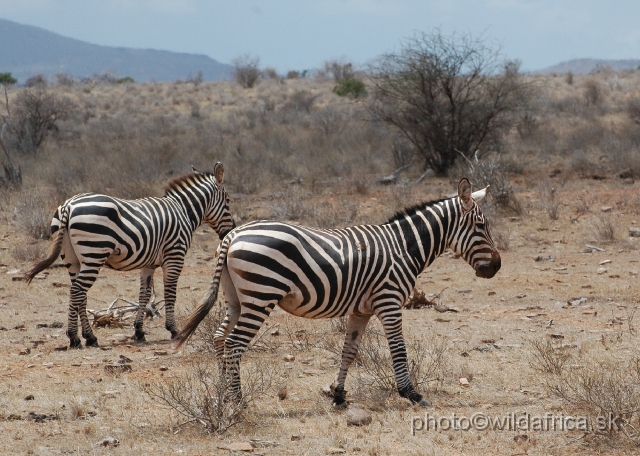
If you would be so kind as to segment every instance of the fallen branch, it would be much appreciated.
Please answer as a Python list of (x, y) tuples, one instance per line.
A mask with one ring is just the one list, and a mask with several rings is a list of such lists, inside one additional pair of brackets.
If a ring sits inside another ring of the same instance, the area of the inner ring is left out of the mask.
[(400, 176), (401, 172), (403, 171), (411, 166), (411, 163), (408, 164), (403, 166), (398, 169), (393, 173), (390, 175), (383, 177), (378, 180), (379, 183), (385, 185), (393, 183), (396, 184), (398, 183)]
[[(121, 297), (116, 297), (106, 309), (98, 310), (86, 309), (93, 317), (93, 327), (123, 327), (126, 321), (134, 317), (138, 312), (140, 308), (140, 304)], [(154, 292), (152, 297), (144, 309), (144, 316), (151, 318), (161, 318), (160, 311), (165, 305), (159, 306), (165, 300), (155, 301), (156, 297)], [(123, 301), (129, 305), (116, 306), (117, 301)]]

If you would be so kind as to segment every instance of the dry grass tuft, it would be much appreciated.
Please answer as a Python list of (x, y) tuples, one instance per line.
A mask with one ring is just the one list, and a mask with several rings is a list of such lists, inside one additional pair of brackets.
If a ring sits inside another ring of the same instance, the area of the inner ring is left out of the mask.
[(249, 420), (251, 404), (268, 392), (273, 388), (275, 373), (273, 367), (267, 363), (255, 362), (249, 367), (242, 369), (242, 396), (238, 398), (229, 396), (230, 383), (215, 360), (207, 358), (194, 361), (182, 374), (176, 375), (173, 379), (151, 384), (147, 383), (141, 385), (141, 389), (154, 401), (169, 408), (182, 417), (184, 421), (178, 424), (178, 428), (189, 423), (201, 424), (207, 432), (222, 434), (232, 427)]

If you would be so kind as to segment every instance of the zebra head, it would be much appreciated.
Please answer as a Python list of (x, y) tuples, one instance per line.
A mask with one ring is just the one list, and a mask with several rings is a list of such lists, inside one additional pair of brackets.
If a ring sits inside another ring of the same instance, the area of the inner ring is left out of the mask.
[(476, 202), (482, 199), (486, 194), (486, 188), (472, 193), (470, 181), (463, 177), (458, 186), (458, 193), (459, 215), (451, 237), (449, 247), (457, 254), (463, 257), (476, 271), (476, 276), (484, 278), (492, 278), (499, 270), (501, 266), (501, 257), (492, 238), (483, 213)]
[(213, 174), (206, 173), (208, 178), (215, 181), (213, 196), (210, 201), (208, 206), (205, 211), (203, 221), (213, 228), (219, 236), (221, 240), (236, 226), (235, 222), (232, 217), (229, 207), (230, 199), (228, 194), (223, 187), (224, 175), (224, 166), (218, 161), (215, 165)]

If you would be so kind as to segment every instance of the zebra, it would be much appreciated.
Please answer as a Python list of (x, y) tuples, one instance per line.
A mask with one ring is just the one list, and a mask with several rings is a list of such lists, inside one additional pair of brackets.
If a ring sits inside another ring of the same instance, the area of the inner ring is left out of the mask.
[(83, 348), (78, 335), (77, 321), (79, 313), (86, 346), (98, 346), (98, 342), (89, 324), (86, 309), (87, 292), (96, 280), (102, 266), (123, 271), (140, 269), (139, 307), (134, 324), (136, 341), (144, 341), (143, 318), (153, 287), (153, 275), (156, 268), (162, 267), (166, 316), (165, 327), (174, 337), (178, 331), (174, 319), (174, 308), (177, 284), (194, 231), (203, 223), (209, 224), (222, 239), (236, 226), (229, 209), (229, 197), (223, 186), (224, 170), (222, 163), (217, 162), (213, 172), (195, 172), (176, 178), (167, 184), (164, 197), (150, 197), (133, 200), (126, 200), (95, 193), (83, 193), (72, 197), (56, 209), (51, 225), (53, 243), (48, 257), (33, 266), (25, 275), (28, 284), (41, 271), (52, 265), (60, 255), (70, 275), (71, 283), (67, 333), (71, 348)]
[(230, 394), (241, 397), (239, 363), (244, 351), (276, 304), (291, 314), (308, 318), (330, 318), (347, 316), (347, 327), (339, 373), (333, 389), (333, 405), (341, 407), (346, 405), (344, 386), (348, 370), (356, 356), (359, 343), (370, 318), (374, 315), (381, 321), (390, 349), (398, 393), (413, 403), (426, 407), (430, 405), (414, 388), (408, 374), (407, 353), (402, 333), (402, 305), (416, 284), (417, 276), (448, 248), (465, 259), (475, 270), (478, 277), (492, 278), (501, 267), (500, 255), (491, 235), (484, 216), (476, 202), (485, 196), (487, 188), (472, 194), (470, 181), (463, 177), (455, 197), (420, 204), (403, 210), (381, 225), (363, 225), (334, 230), (313, 228), (272, 221), (256, 221), (234, 229), (222, 242), (212, 282), (204, 302), (188, 319), (184, 327), (175, 338), (178, 348), (187, 341), (216, 302), (219, 285), (223, 287), (227, 304), (225, 318), (214, 335), (215, 353), (230, 381)]

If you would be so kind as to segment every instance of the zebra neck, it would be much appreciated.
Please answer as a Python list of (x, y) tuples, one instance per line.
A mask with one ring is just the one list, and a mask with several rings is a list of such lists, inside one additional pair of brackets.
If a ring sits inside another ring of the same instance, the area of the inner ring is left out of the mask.
[(204, 218), (202, 201), (196, 201), (186, 192), (176, 192), (167, 195), (167, 197), (172, 199), (180, 206), (188, 221), (189, 226), (188, 227), (192, 233), (201, 225)]
[(393, 222), (397, 226), (396, 234), (399, 238), (399, 245), (405, 246), (405, 255), (415, 272), (416, 276), (430, 265), (435, 259), (441, 255), (449, 244), (453, 227), (455, 223), (455, 213), (450, 199), (433, 204), (428, 204), (422, 207), (414, 208), (408, 213), (404, 214), (404, 217), (396, 218)]

